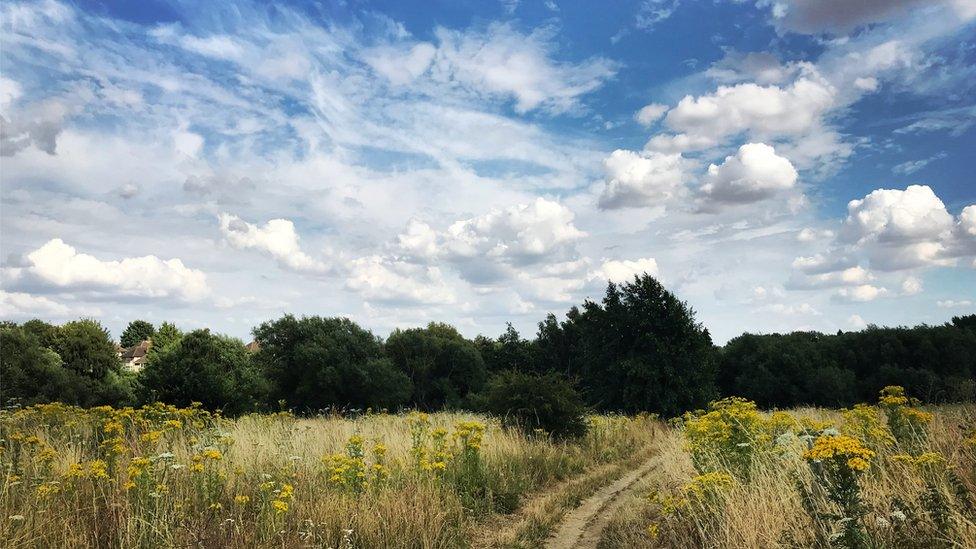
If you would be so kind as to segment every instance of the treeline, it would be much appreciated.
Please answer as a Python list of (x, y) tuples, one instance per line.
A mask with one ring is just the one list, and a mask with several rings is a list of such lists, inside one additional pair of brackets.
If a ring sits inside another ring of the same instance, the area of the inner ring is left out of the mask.
[(932, 401), (970, 400), (976, 396), (976, 315), (957, 318), (944, 326), (905, 328), (870, 328), (861, 332), (830, 334), (742, 335), (721, 348), (714, 347), (707, 329), (695, 320), (694, 311), (646, 273), (623, 285), (609, 284), (603, 300), (571, 308), (563, 321), (551, 314), (540, 324), (535, 339), (525, 339), (510, 326), (502, 336), (467, 339), (451, 326), (434, 322), (423, 328), (395, 330), (385, 341), (350, 320), (342, 318), (282, 316), (253, 329), (255, 345), (249, 350), (240, 340), (200, 330), (184, 333), (168, 322), (156, 327), (145, 321), (133, 321), (120, 338), (126, 347), (148, 338), (152, 341), (144, 367), (138, 372), (125, 371), (109, 333), (95, 320), (80, 320), (56, 326), (37, 320), (0, 324), (0, 400), (6, 405), (58, 400), (78, 405), (134, 405), (158, 400), (185, 407), (194, 401), (229, 415), (287, 409), (307, 415), (330, 409), (468, 409), (489, 411), (526, 426), (538, 425), (562, 435), (579, 431), (581, 410), (633, 412), (648, 411), (672, 417), (722, 395), (741, 395), (767, 406), (823, 405), (838, 406), (873, 400), (879, 387), (893, 383)]
[(971, 401), (976, 399), (976, 314), (954, 318), (946, 325), (887, 328), (869, 327), (863, 331), (826, 334), (814, 332), (798, 332), (787, 334), (757, 335), (745, 334), (731, 340), (718, 351), (719, 385), (722, 394), (744, 396), (766, 407), (784, 407), (808, 404), (827, 406), (847, 406), (876, 399), (879, 388), (889, 385), (901, 385), (910, 393), (927, 402)]

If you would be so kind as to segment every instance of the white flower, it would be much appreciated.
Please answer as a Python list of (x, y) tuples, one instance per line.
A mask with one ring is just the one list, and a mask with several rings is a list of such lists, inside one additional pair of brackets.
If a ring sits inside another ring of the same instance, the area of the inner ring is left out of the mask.
[(880, 527), (885, 528), (889, 527), (891, 523), (886, 519), (883, 517), (879, 516), (877, 517), (876, 518), (876, 522)]
[(899, 521), (903, 521), (907, 518), (904, 512), (896, 509), (896, 510), (890, 513), (890, 516), (894, 519)]
[(18, 522), (26, 520), (25, 519), (24, 515), (21, 515), (17, 514), (19, 515), (13, 515), (9, 516), (8, 519), (14, 521)]

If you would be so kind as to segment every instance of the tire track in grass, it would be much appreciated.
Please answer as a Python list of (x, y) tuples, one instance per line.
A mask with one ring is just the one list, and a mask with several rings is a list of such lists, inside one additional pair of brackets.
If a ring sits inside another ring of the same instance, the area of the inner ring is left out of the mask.
[(546, 542), (545, 549), (595, 549), (600, 541), (601, 535), (613, 516), (626, 499), (622, 496), (640, 480), (650, 474), (655, 467), (655, 460), (650, 459), (612, 483), (603, 487), (574, 510), (566, 515), (559, 527)]

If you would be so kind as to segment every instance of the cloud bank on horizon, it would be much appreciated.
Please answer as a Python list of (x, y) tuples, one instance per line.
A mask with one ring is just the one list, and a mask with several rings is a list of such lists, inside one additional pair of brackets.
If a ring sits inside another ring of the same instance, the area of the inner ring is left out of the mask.
[(607, 280), (623, 281), (648, 271), (692, 305), (720, 343), (744, 331), (839, 330), (878, 324), (938, 323), (971, 310), (976, 299), (976, 183), (971, 166), (976, 137), (976, 0), (829, 2), (769, 0), (687, 3), (665, 0), (616, 3), (595, 16), (584, 2), (499, 2), (418, 10), (411, 1), (322, 5), (159, 1), (120, 5), (12, 0), (0, 6), (0, 205), (0, 316), (4, 319), (98, 317), (117, 333), (132, 318), (208, 327), (246, 338), (251, 327), (284, 312), (350, 316), (378, 333), (435, 320), (453, 323), (467, 334), (498, 335), (508, 320), (528, 335), (545, 315), (602, 295)]

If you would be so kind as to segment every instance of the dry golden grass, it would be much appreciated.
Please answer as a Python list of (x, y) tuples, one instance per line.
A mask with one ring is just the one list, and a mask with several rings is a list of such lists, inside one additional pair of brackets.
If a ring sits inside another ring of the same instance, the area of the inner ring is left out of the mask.
[[(16, 412), (0, 412), (0, 482), (0, 547), (468, 547), (483, 524), (518, 508), (526, 494), (536, 494), (573, 478), (623, 462), (646, 447), (653, 419), (593, 416), (588, 436), (566, 444), (506, 430), (491, 418), (463, 413), (436, 413), (423, 420), (421, 449), (414, 440), (419, 416), (372, 414), (355, 418), (329, 417), (303, 419), (285, 415), (254, 415), (231, 420), (211, 416), (202, 410), (161, 407), (145, 410), (78, 409), (54, 404)], [(331, 462), (323, 457), (338, 454)]]
[[(688, 488), (703, 471), (695, 467), (683, 426), (675, 426), (659, 439), (659, 474), (644, 481), (632, 495), (623, 513), (612, 521), (602, 539), (601, 548), (664, 547), (694, 547), (751, 548), (844, 546), (842, 512), (825, 498), (825, 491), (813, 473), (812, 461), (802, 458), (810, 439), (788, 436), (760, 451), (744, 475), (733, 476), (729, 486), (717, 482), (701, 497)], [(976, 547), (976, 407), (969, 405), (926, 408), (933, 415), (923, 440), (877, 446), (868, 470), (859, 475), (860, 494), (867, 511), (863, 519), (864, 547)], [(826, 422), (845, 432), (845, 422), (841, 412), (818, 409), (798, 409), (790, 412), (795, 418)], [(904, 455), (927, 455), (932, 465), (910, 464)], [(807, 510), (813, 504), (819, 517)], [(835, 517), (822, 516), (827, 512), (838, 513)]]

